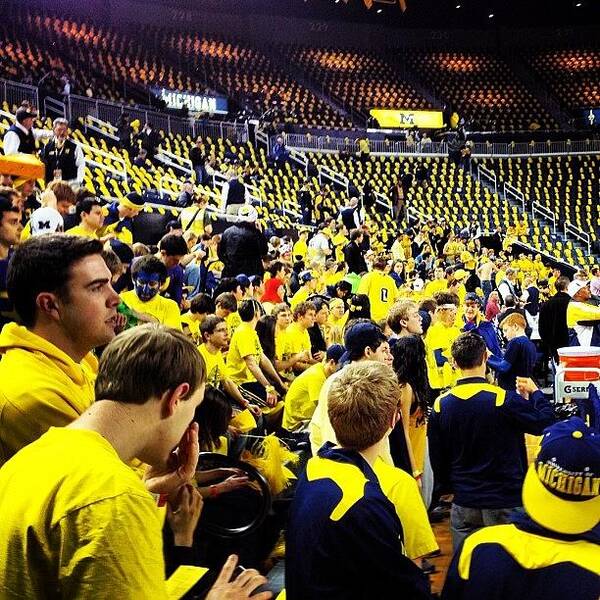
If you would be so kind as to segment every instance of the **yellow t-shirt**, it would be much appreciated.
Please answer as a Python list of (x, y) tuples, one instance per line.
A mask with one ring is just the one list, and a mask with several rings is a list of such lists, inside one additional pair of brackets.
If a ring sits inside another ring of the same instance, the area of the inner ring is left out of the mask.
[(296, 293), (292, 297), (290, 300), (290, 306), (293, 311), (296, 306), (302, 302), (306, 301), (310, 294), (310, 291), (304, 287), (300, 287)]
[(149, 315), (157, 319), (159, 323), (175, 329), (182, 330), (181, 317), (179, 308), (176, 302), (170, 299), (157, 295), (148, 302), (143, 302), (139, 299), (134, 290), (123, 292), (120, 295), (123, 301), (132, 309), (138, 312)]
[(388, 464), (378, 457), (375, 462), (373, 469), (379, 481), (382, 490), (385, 495), (392, 503), (401, 522), (404, 534), (404, 543), (407, 556), (412, 560), (438, 550), (438, 546), (430, 524), (425, 506), (417, 484), (416, 480), (404, 471)]
[(123, 243), (131, 246), (133, 243), (133, 236), (131, 232), (126, 226), (119, 230), (116, 229), (120, 222), (118, 221), (103, 228), (101, 235), (105, 235), (111, 233), (115, 235), (115, 238)]
[[(459, 336), (461, 332), (459, 328), (455, 326), (446, 327), (445, 325), (439, 322), (435, 322), (429, 328), (425, 337), (426, 355), (427, 366), (430, 385), (432, 389), (439, 389), (452, 386), (456, 382), (457, 374), (450, 364), (451, 356), (450, 350), (453, 342)], [(440, 350), (442, 355), (448, 360), (442, 366), (438, 366), (435, 357), (437, 350)]]
[(13, 457), (0, 471), (0, 586), (2, 598), (9, 599), (52, 597), (138, 600), (142, 598), (166, 598), (162, 544), (162, 523), (154, 500), (135, 473), (121, 460), (112, 446), (100, 435), (92, 431), (66, 428), (51, 428), (47, 433)]
[(388, 275), (379, 270), (374, 270), (362, 277), (359, 285), (357, 293), (361, 294), (365, 294), (369, 297), (371, 309), (371, 318), (376, 321), (387, 318), (390, 309), (398, 297), (398, 290), (395, 281)]
[(404, 261), (405, 259), (404, 248), (402, 243), (400, 240), (396, 239), (393, 243), (391, 247), (391, 252), (393, 260), (399, 260)]
[[(199, 237), (203, 235), (205, 230), (205, 225), (204, 225), (206, 209), (198, 209), (198, 206), (191, 206), (183, 209), (180, 214), (180, 222), (184, 231), (191, 231)], [(193, 223), (190, 225), (191, 220), (194, 219)]]
[(258, 364), (262, 356), (263, 352), (257, 333), (250, 323), (242, 322), (232, 336), (226, 362), (226, 370), (227, 374), (234, 382), (237, 385), (244, 383), (257, 381), (254, 376), (247, 367), (244, 357), (253, 356)]
[(201, 320), (200, 322), (192, 312), (188, 312), (181, 315), (181, 320), (182, 326), (185, 325), (189, 330), (190, 334), (192, 338), (196, 343), (200, 342), (200, 330)]
[(97, 359), (90, 353), (78, 364), (56, 346), (25, 328), (14, 323), (6, 324), (0, 334), (0, 351), (3, 355), (0, 364), (0, 465), (25, 446), (36, 440), (51, 427), (63, 427), (75, 420), (94, 403), (94, 384), (98, 367)]
[(308, 332), (306, 329), (302, 330), (297, 323), (292, 323), (286, 328), (287, 347), (291, 355), (292, 354), (296, 354), (308, 351), (310, 354), (311, 346), (310, 337)]
[(292, 254), (294, 259), (299, 255), (303, 261), (307, 254), (308, 250), (308, 246), (306, 241), (300, 239), (293, 245)]
[(216, 388), (219, 386), (226, 374), (226, 369), (225, 360), (222, 352), (218, 351), (214, 354), (209, 351), (205, 343), (198, 345), (199, 351), (204, 360), (207, 374), (206, 383)]
[(236, 311), (229, 314), (225, 319), (226, 323), (228, 327), (228, 332), (230, 339), (233, 335), (233, 334), (242, 322), (238, 312)]
[(427, 283), (424, 290), (425, 297), (429, 298), (433, 298), (434, 294), (438, 292), (445, 291), (447, 288), (447, 279), (442, 279), (440, 280), (433, 280)]
[(87, 237), (93, 239), (99, 239), (98, 232), (91, 232), (84, 228), (81, 224), (74, 227), (64, 232), (69, 235), (75, 235), (83, 237)]
[(282, 426), (291, 432), (303, 422), (311, 419), (317, 404), (320, 391), (326, 379), (325, 368), (322, 363), (318, 363), (310, 367), (296, 378), (292, 383), (285, 397), (285, 401)]

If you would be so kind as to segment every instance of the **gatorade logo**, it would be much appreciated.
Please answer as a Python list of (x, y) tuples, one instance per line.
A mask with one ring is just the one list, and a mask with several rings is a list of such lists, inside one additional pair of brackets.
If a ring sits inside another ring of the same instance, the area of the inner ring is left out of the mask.
[(587, 392), (588, 388), (588, 385), (566, 385), (564, 388), (564, 394), (579, 393), (583, 393)]

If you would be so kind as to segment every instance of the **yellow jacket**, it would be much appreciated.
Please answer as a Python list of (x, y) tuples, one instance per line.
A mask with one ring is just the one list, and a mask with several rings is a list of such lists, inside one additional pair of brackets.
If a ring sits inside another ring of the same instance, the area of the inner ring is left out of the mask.
[(14, 455), (18, 450), (36, 440), (52, 426), (60, 427), (69, 424), (84, 412), (94, 401), (94, 383), (98, 367), (97, 359), (90, 353), (78, 364), (57, 347), (25, 328), (14, 323), (6, 324), (0, 334), (0, 352), (3, 356), (0, 365), (0, 465)]

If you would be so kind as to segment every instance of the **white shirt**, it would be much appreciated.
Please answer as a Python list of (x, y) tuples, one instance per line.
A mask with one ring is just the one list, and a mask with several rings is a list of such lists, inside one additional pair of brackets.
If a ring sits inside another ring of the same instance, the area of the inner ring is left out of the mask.
[[(18, 135), (12, 131), (7, 131), (3, 139), (3, 148), (5, 156), (16, 154), (19, 152), (20, 140)], [(50, 130), (38, 129), (32, 128), (32, 132), (36, 140), (43, 138), (49, 138), (53, 136), (53, 132)], [(30, 132), (22, 125), (16, 121), (15, 126), (27, 134)]]

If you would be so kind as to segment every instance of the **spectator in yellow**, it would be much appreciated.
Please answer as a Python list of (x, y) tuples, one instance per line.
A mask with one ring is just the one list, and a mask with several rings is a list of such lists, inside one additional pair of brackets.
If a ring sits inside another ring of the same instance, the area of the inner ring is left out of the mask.
[(294, 371), (297, 373), (305, 370), (317, 361), (312, 358), (311, 351), (311, 342), (308, 330), (314, 325), (316, 317), (316, 310), (315, 305), (311, 302), (302, 302), (293, 309), (293, 323), (287, 328), (286, 333), (289, 352), (293, 355), (298, 354), (302, 354), (302, 359), (296, 362), (293, 366)]
[[(77, 235), (94, 239), (100, 239), (99, 232), (103, 226), (104, 216), (102, 205), (100, 201), (94, 196), (84, 198), (77, 203), (76, 210), (78, 216), (80, 220), (80, 224), (66, 231), (68, 235)], [(109, 233), (100, 240), (104, 242), (115, 237)]]
[(451, 357), (450, 351), (453, 342), (461, 333), (459, 328), (455, 324), (459, 302), (457, 295), (450, 292), (439, 292), (433, 297), (437, 303), (433, 322), (427, 331), (425, 338), (427, 364), (429, 381), (433, 397), (437, 396), (441, 390), (451, 386), (455, 383), (456, 377), (455, 371), (450, 361)]
[(345, 347), (335, 344), (329, 347), (323, 361), (313, 365), (297, 377), (292, 383), (285, 397), (283, 420), (282, 426), (289, 431), (294, 431), (306, 426), (312, 417), (318, 401), (321, 389), (327, 378), (338, 370), (341, 358), (345, 351)]
[(91, 352), (96, 347), (107, 344), (115, 335), (119, 298), (110, 285), (111, 274), (102, 257), (102, 244), (97, 240), (60, 234), (32, 238), (17, 247), (12, 257), (8, 273), (7, 288), (21, 324), (11, 323), (4, 326), (0, 335), (0, 382), (0, 464), (53, 427), (62, 427), (73, 421), (91, 406), (94, 398), (93, 388), (98, 362)]
[[(162, 520), (151, 492), (169, 495), (168, 518), (170, 522), (179, 510), (190, 510), (180, 500), (191, 495), (198, 511), (199, 492), (188, 486), (194, 477), (198, 454), (198, 425), (190, 422), (203, 398), (205, 375), (202, 362), (194, 345), (181, 333), (160, 326), (147, 325), (125, 331), (104, 350), (96, 383), (96, 402), (78, 419), (66, 427), (53, 428), (12, 458), (0, 471), (0, 588), (4, 599), (57, 597), (80, 598), (114, 597), (122, 599), (168, 597), (162, 539)], [(149, 465), (145, 485), (127, 465), (136, 456)], [(244, 579), (255, 578), (255, 586), (266, 581), (257, 574), (244, 571)], [(227, 585), (232, 573), (229, 565), (217, 586)], [(236, 590), (234, 581), (228, 590), (221, 588), (222, 597)], [(178, 358), (177, 369), (171, 368), (174, 355)], [(31, 481), (32, 472), (36, 473), (34, 486)], [(271, 596), (261, 594), (262, 600)]]
[(157, 322), (182, 331), (180, 311), (176, 301), (162, 297), (159, 293), (167, 278), (167, 269), (161, 260), (153, 256), (147, 255), (134, 262), (132, 269), (132, 277), (135, 289), (121, 293), (122, 300), (131, 308), (136, 311), (153, 317)]
[(284, 385), (270, 360), (265, 355), (256, 332), (256, 325), (261, 315), (260, 304), (254, 300), (244, 300), (239, 304), (238, 311), (242, 322), (232, 336), (226, 361), (227, 375), (235, 384), (246, 389), (263, 400), (270, 406), (275, 406), (277, 399), (273, 382), (282, 388)]
[(298, 278), (301, 285), (297, 292), (292, 297), (290, 300), (290, 305), (293, 310), (299, 303), (306, 301), (311, 294), (315, 292), (318, 282), (317, 278), (314, 278), (310, 271), (305, 270), (300, 273)]
[(393, 278), (384, 272), (387, 264), (386, 259), (380, 256), (373, 261), (373, 270), (369, 272), (361, 278), (357, 293), (367, 295), (370, 302), (372, 319), (376, 321), (387, 318), (390, 309), (398, 297), (398, 289)]

